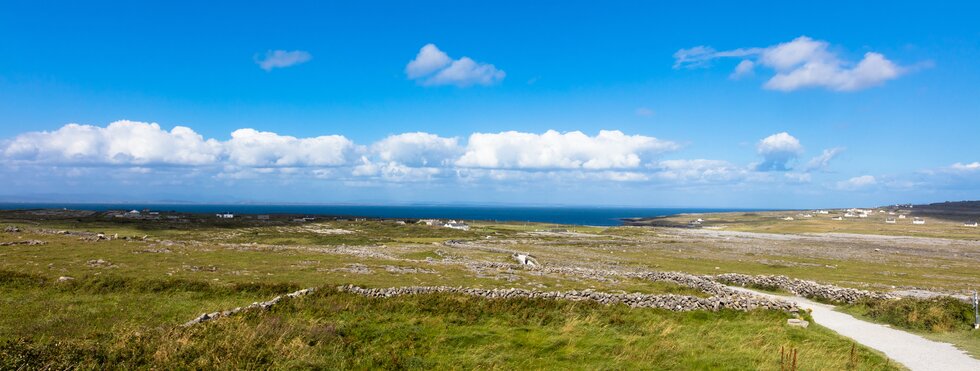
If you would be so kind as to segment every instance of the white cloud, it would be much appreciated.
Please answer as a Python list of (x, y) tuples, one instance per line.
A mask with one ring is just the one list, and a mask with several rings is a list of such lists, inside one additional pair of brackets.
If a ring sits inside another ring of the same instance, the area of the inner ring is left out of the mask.
[(733, 73), (729, 77), (732, 79), (740, 79), (754, 74), (755, 63), (750, 60), (742, 60), (736, 67)]
[(797, 158), (803, 152), (803, 148), (799, 141), (794, 137), (786, 132), (781, 132), (767, 137), (761, 140), (757, 145), (757, 152), (763, 156), (763, 162), (757, 165), (756, 169), (760, 171), (784, 171), (789, 169), (789, 163)]
[(475, 133), (470, 136), (465, 153), (455, 164), (461, 167), (527, 169), (586, 169), (591, 170), (632, 168), (639, 167), (645, 158), (677, 148), (675, 143), (647, 136), (635, 135), (630, 136), (618, 131), (601, 131), (595, 138), (578, 131), (563, 133), (550, 130), (542, 134), (527, 133), (512, 131), (497, 133)]
[(277, 68), (284, 68), (304, 63), (312, 59), (311, 53), (300, 50), (291, 51), (279, 50), (271, 50), (266, 52), (263, 57), (256, 57), (256, 62), (263, 70), (268, 71)]
[(870, 175), (864, 175), (851, 178), (845, 181), (841, 181), (837, 183), (837, 188), (845, 190), (857, 190), (867, 188), (878, 183), (875, 177)]
[(449, 164), (462, 153), (462, 148), (458, 145), (458, 138), (445, 138), (432, 134), (420, 132), (392, 135), (374, 144), (370, 147), (380, 160), (387, 162), (393, 162), (413, 166), (444, 166)]
[(840, 147), (836, 147), (834, 148), (824, 149), (822, 153), (814, 158), (810, 159), (804, 167), (804, 171), (814, 171), (823, 170), (827, 169), (831, 160), (844, 151), (844, 148)]
[(450, 57), (445, 53), (438, 49), (435, 45), (430, 43), (422, 47), (419, 52), (413, 60), (409, 62), (405, 69), (406, 75), (411, 79), (416, 79), (428, 75), (449, 65), (452, 61)]
[(422, 47), (416, 57), (406, 65), (405, 72), (409, 79), (416, 80), (423, 85), (435, 86), (440, 85), (454, 85), (460, 87), (465, 87), (475, 85), (491, 85), (505, 79), (506, 73), (491, 64), (477, 62), (467, 56), (454, 60), (440, 50), (435, 45), (430, 43)]
[(352, 175), (360, 177), (378, 178), (383, 180), (400, 182), (429, 180), (441, 173), (441, 169), (430, 167), (415, 167), (409, 166), (393, 161), (383, 162), (374, 162), (366, 157), (361, 157), (361, 163), (353, 168)]
[(735, 180), (743, 178), (746, 174), (746, 169), (734, 165), (726, 161), (705, 159), (680, 159), (678, 160), (668, 160), (660, 161), (656, 168), (658, 178), (669, 181), (703, 183), (723, 182)]
[(338, 135), (323, 136), (308, 138), (298, 138), (290, 136), (284, 136), (271, 132), (262, 132), (248, 128), (235, 130), (231, 135), (232, 139), (226, 142), (225, 145), (230, 162), (237, 165), (253, 167), (312, 166), (339, 166), (348, 163), (348, 157), (355, 148), (354, 143), (342, 136)]
[(828, 42), (801, 36), (793, 40), (764, 48), (753, 48), (718, 51), (706, 46), (700, 46), (689, 49), (682, 49), (675, 53), (675, 68), (686, 67), (691, 68), (707, 66), (714, 59), (730, 57), (743, 58), (732, 74), (731, 78), (741, 78), (751, 73), (757, 64), (772, 69), (775, 73), (763, 86), (769, 90), (792, 91), (805, 88), (820, 87), (836, 91), (850, 91), (859, 90), (875, 86), (896, 78), (908, 70), (897, 65), (880, 53), (868, 52), (856, 64), (846, 61), (830, 50)]
[(973, 162), (964, 164), (958, 162), (952, 165), (951, 164), (951, 169), (961, 172), (965, 172), (980, 171), (980, 162)]
[(724, 51), (719, 51), (707, 46), (697, 46), (689, 49), (681, 49), (674, 53), (675, 63), (673, 66), (675, 69), (684, 68), (698, 68), (708, 66), (712, 60), (725, 57), (745, 57), (758, 54), (762, 50), (761, 48), (739, 49)]
[(201, 165), (215, 163), (221, 154), (221, 144), (212, 139), (206, 140), (189, 128), (178, 125), (169, 131), (162, 130), (158, 124), (127, 121), (114, 121), (104, 128), (90, 125), (69, 124), (52, 132), (31, 132), (19, 135), (9, 142), (3, 150), (4, 157), (11, 159), (30, 162), (78, 164), (148, 164)]

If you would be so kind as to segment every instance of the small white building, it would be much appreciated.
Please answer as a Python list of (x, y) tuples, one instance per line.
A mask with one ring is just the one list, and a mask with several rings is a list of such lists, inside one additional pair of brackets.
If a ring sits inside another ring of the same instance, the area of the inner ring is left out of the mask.
[(857, 217), (857, 215), (851, 212), (848, 212), (844, 214), (843, 217), (848, 218), (852, 218)]
[(818, 214), (829, 214), (829, 211), (825, 210), (819, 210), (815, 212)]
[(791, 221), (796, 220), (792, 217), (785, 217), (783, 218), (782, 219), (782, 220), (789, 221)]
[(431, 226), (440, 225), (439, 220), (435, 219), (421, 219), (416, 223)]
[(811, 218), (814, 216), (811, 214), (803, 214), (802, 217), (805, 218)]
[(900, 219), (906, 219), (906, 215), (904, 214), (899, 214), (898, 217)]
[(216, 217), (223, 219), (230, 219), (234, 218), (234, 214), (230, 213), (220, 213), (215, 215), (218, 216)]
[(454, 221), (456, 220), (452, 220), (447, 223), (443, 225), (443, 227), (461, 230), (467, 231), (471, 228), (470, 227), (469, 225), (460, 221), (460, 222)]
[(971, 223), (964, 223), (963, 226), (966, 227), (978, 227), (978, 222), (975, 221)]
[(885, 223), (888, 224), (896, 224), (896, 219), (894, 218), (886, 218)]
[(922, 225), (926, 224), (924, 219), (916, 217), (917, 218), (913, 218), (912, 224), (918, 225)]
[(832, 220), (843, 220), (843, 217), (839, 216), (834, 216), (836, 217), (832, 217)]
[(139, 215), (141, 212), (137, 210), (134, 209), (134, 210), (129, 211), (128, 214), (135, 215)]

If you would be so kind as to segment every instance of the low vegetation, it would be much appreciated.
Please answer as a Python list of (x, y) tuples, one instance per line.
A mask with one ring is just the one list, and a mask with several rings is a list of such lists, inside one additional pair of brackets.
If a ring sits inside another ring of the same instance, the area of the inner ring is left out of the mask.
[[(857, 355), (850, 355), (853, 344), (820, 327), (804, 329), (785, 326), (788, 314), (770, 311), (675, 312), (591, 303), (528, 299), (487, 299), (455, 295), (433, 294), (380, 299), (357, 296), (325, 288), (305, 297), (285, 302), (268, 311), (257, 310), (184, 329), (171, 321), (93, 327), (74, 336), (0, 336), (0, 368), (209, 368), (233, 369), (326, 367), (331, 368), (417, 368), (545, 368), (770, 369), (779, 368), (781, 348), (798, 350), (798, 363), (802, 369), (844, 369), (855, 363), (861, 369), (898, 369), (879, 355), (858, 346)], [(211, 286), (208, 282), (177, 286), (175, 294)], [(27, 318), (21, 307), (12, 304), (13, 315)], [(143, 311), (154, 311), (159, 301), (144, 304)], [(49, 286), (34, 286), (30, 290), (57, 290)], [(108, 296), (84, 291), (81, 296)], [(223, 289), (217, 296), (236, 295)], [(45, 321), (43, 312), (32, 321)]]
[[(964, 239), (939, 244), (904, 241), (900, 244), (873, 238), (714, 235), (708, 230), (637, 227), (583, 227), (520, 223), (471, 222), (469, 232), (397, 221), (359, 220), (219, 220), (211, 216), (180, 216), (181, 220), (134, 220), (52, 210), (40, 214), (0, 212), (0, 370), (19, 367), (146, 368), (537, 368), (779, 369), (781, 351), (796, 350), (800, 369), (893, 369), (882, 356), (859, 346), (851, 356), (852, 343), (813, 323), (807, 330), (786, 326), (787, 314), (769, 311), (737, 312), (677, 312), (561, 301), (484, 299), (441, 294), (375, 299), (335, 292), (334, 287), (349, 284), (365, 287), (458, 286), (481, 288), (517, 288), (546, 291), (593, 290), (608, 292), (707, 296), (688, 286), (633, 278), (570, 273), (578, 270), (629, 271), (678, 271), (695, 274), (777, 274), (851, 287), (880, 290), (912, 285), (956, 292), (975, 282), (975, 246)], [(949, 303), (896, 305), (869, 302), (846, 309), (867, 318), (913, 329), (980, 353), (980, 338), (951, 316), (957, 309)], [(179, 326), (203, 313), (243, 306), (302, 288), (320, 287), (316, 294), (264, 311), (221, 319), (188, 329)], [(542, 266), (569, 268), (564, 274), (514, 267), (514, 253), (531, 254)], [(767, 212), (737, 218), (769, 218)]]

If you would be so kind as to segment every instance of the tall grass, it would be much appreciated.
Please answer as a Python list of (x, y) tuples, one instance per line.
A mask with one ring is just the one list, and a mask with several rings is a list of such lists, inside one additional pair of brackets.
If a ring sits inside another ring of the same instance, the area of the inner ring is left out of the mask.
[(939, 297), (930, 299), (903, 298), (898, 300), (866, 300), (855, 305), (850, 309), (875, 320), (908, 329), (940, 333), (962, 330), (969, 330), (973, 323), (973, 310), (971, 305), (958, 299), (950, 297)]
[(797, 348), (800, 369), (842, 369), (856, 361), (861, 369), (892, 369), (881, 356), (859, 347), (856, 356), (850, 356), (851, 343), (815, 325), (806, 330), (785, 326), (787, 314), (771, 311), (674, 312), (652, 309), (633, 309), (626, 306), (536, 299), (489, 299), (447, 294), (427, 294), (384, 299), (368, 298), (325, 288), (305, 297), (283, 302), (269, 311), (254, 311), (188, 328), (171, 325), (156, 326), (120, 325), (91, 337), (62, 339), (22, 337), (0, 343), (0, 369), (39, 368), (65, 368), (268, 369), (322, 368), (341, 369), (533, 369), (548, 368), (593, 369), (777, 369), (780, 365), (780, 348)]

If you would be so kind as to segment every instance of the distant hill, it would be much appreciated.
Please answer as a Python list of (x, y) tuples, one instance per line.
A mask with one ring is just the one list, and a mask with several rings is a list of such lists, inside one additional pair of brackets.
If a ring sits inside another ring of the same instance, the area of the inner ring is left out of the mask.
[(912, 209), (913, 214), (925, 214), (959, 220), (961, 219), (966, 220), (974, 219), (980, 215), (980, 201), (958, 201), (952, 202), (948, 201), (946, 202), (918, 205), (914, 205)]

